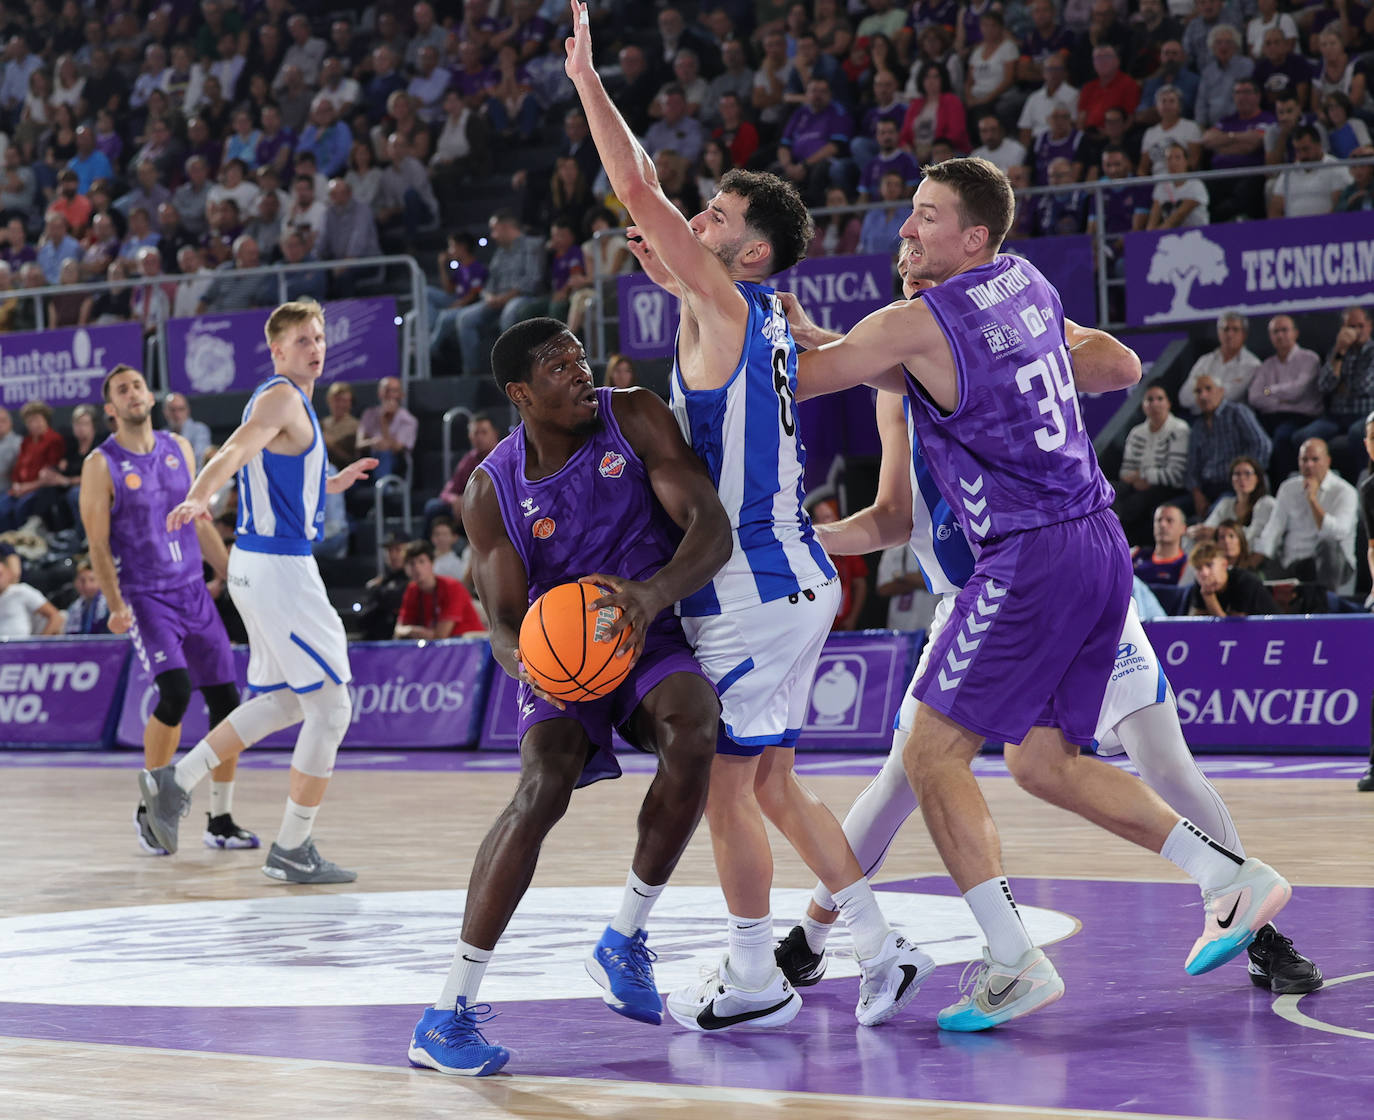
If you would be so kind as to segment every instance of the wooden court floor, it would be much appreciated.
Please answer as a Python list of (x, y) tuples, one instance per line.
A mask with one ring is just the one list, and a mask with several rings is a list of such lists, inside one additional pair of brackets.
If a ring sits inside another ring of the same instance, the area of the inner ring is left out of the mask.
[[(448, 1079), (396, 1065), (333, 1059), (218, 1052), (214, 1046), (162, 1047), (58, 1037), (31, 1037), (0, 1021), (0, 1117), (320, 1116), (325, 1117), (730, 1117), (990, 1117), (1153, 1115), (1123, 1107), (1110, 1113), (1051, 1107), (830, 1094), (588, 1078), (513, 1075), (481, 1082)], [(135, 797), (135, 758), (126, 770), (51, 765), (6, 767), (0, 792), (1, 920), (76, 911), (278, 897), (281, 890), (259, 874), (260, 854), (207, 851), (198, 844), (204, 794), (183, 826), (183, 850), (171, 859), (152, 859), (137, 852), (129, 819)], [(316, 827), (324, 855), (359, 871), (359, 881), (349, 886), (312, 888), (310, 893), (440, 891), (463, 888), (475, 849), (515, 783), (512, 773), (350, 771), (345, 753)], [(1279, 867), (1296, 886), (1373, 888), (1374, 797), (1357, 795), (1348, 780), (1218, 780), (1250, 852)], [(1127, 883), (1184, 882), (1165, 862), (1024, 794), (1006, 777), (982, 783), (1002, 834), (1006, 867), (1012, 879), (1099, 879)], [(634, 820), (648, 778), (634, 774), (581, 791), (545, 846), (534, 888), (620, 887), (634, 838)], [(285, 774), (247, 766), (240, 771), (234, 815), (270, 841), (285, 797)], [(878, 881), (944, 874), (917, 815), (900, 838)], [(707, 887), (716, 883), (704, 826), (679, 867), (674, 884)], [(867, 780), (860, 777), (821, 777), (807, 782), (840, 816)], [(777, 836), (775, 886), (809, 889), (813, 878)], [(157, 987), (157, 955), (139, 962)], [(23, 972), (26, 961), (9, 957), (0, 967)], [(389, 1040), (404, 1054), (405, 1037)]]

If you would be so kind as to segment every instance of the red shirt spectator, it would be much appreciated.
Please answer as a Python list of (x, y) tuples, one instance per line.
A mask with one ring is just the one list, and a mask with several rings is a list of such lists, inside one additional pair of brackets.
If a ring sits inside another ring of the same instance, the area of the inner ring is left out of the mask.
[(50, 426), (51, 409), (40, 402), (32, 402), (20, 411), (28, 432), (23, 440), (11, 471), (11, 484), (27, 484), (36, 482), (43, 467), (50, 467), (56, 469), (66, 457), (66, 443), (62, 435)]
[(486, 413), (477, 413), (472, 416), (468, 424), (468, 436), (471, 449), (459, 460), (451, 477), (439, 494), (439, 500), (449, 505), (452, 509), (456, 523), (461, 525), (463, 493), (472, 472), (497, 445), (502, 437), (493, 420)]
[(405, 568), (411, 581), (406, 588), (394, 633), (396, 639), (440, 639), (481, 631), (486, 629), (465, 587), (458, 580), (434, 574), (434, 548), (428, 541), (416, 541), (407, 546)]
[(1118, 57), (1115, 48), (1100, 44), (1093, 52), (1093, 65), (1098, 77), (1084, 85), (1079, 96), (1079, 129), (1100, 131), (1103, 127), (1106, 111), (1110, 108), (1120, 108), (1128, 120), (1132, 119), (1140, 100), (1141, 88), (1138, 82), (1120, 69)]

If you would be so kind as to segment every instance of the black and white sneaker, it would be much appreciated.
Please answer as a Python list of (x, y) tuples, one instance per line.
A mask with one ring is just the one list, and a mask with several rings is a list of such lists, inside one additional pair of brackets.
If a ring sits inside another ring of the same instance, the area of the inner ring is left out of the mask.
[(229, 813), (213, 816), (207, 813), (207, 825), (203, 835), (203, 843), (208, 848), (231, 849), (255, 849), (260, 847), (260, 841), (257, 835), (235, 823)]
[(1279, 932), (1273, 924), (1267, 924), (1257, 931), (1254, 939), (1248, 948), (1248, 970), (1252, 983), (1275, 994), (1303, 994), (1315, 991), (1323, 986), (1324, 980), (1320, 968), (1313, 962), (1296, 951), (1291, 940)]
[(159, 844), (147, 821), (147, 806), (141, 801), (137, 806), (133, 819), (139, 845), (145, 853), (155, 856), (165, 856), (169, 854), (167, 850)]
[(352, 882), (358, 877), (356, 871), (344, 869), (320, 856), (312, 839), (307, 839), (300, 847), (286, 851), (274, 842), (271, 846), (262, 871), (268, 877), (279, 881), (303, 884), (328, 884)]
[(1374, 792), (1374, 764), (1373, 763), (1357, 781), (1357, 791), (1362, 792)]
[(792, 987), (799, 988), (814, 985), (824, 977), (828, 959), (824, 952), (817, 954), (810, 949), (802, 926), (796, 925), (775, 948), (775, 961)]

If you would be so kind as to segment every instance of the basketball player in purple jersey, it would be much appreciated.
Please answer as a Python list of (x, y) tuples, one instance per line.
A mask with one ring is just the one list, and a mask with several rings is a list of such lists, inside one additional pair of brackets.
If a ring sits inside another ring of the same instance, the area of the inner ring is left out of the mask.
[(631, 247), (653, 281), (682, 300), (670, 394), (672, 410), (697, 455), (706, 463), (732, 525), (733, 554), (709, 585), (677, 605), (689, 642), (721, 697), (722, 727), (707, 805), (715, 858), (728, 909), (727, 951), (703, 981), (670, 993), (667, 1010), (688, 1030), (782, 1027), (797, 1015), (802, 1001), (774, 961), (770, 895), (773, 865), (765, 815), (834, 894), (853, 937), (861, 973), (856, 1018), (863, 1025), (883, 1023), (914, 997), (935, 963), (892, 930), (829, 808), (799, 782), (792, 767), (815, 671), (838, 604), (838, 581), (801, 504), (804, 454), (794, 402), (796, 352), (779, 295), (767, 278), (792, 267), (804, 253), (812, 224), (794, 187), (775, 175), (735, 170), (723, 177), (718, 194), (689, 222), (666, 198), (651, 162), (610, 99), (594, 67), (585, 4), (572, 0), (573, 38), (567, 40), (566, 72), (576, 85), (610, 183), (637, 225)]
[[(202, 692), (213, 724), (227, 717), (239, 703), (229, 639), (202, 578), (202, 554), (222, 579), (229, 560), (224, 544), (208, 520), (169, 533), (164, 522), (194, 477), (195, 465), (190, 444), (179, 435), (152, 429), (153, 396), (139, 370), (119, 364), (106, 377), (102, 388), (106, 415), (113, 418), (117, 429), (84, 461), (80, 505), (92, 566), (110, 608), (109, 631), (130, 634), (144, 672), (155, 679), (159, 699), (143, 731), (145, 765), (150, 768), (168, 764), (180, 741), (180, 726), (194, 687)], [(258, 837), (233, 823), (231, 812), (236, 759), (230, 758), (212, 771), (211, 806), (203, 841), (207, 847), (258, 848)], [(167, 855), (148, 827), (146, 806), (140, 800), (134, 819), (140, 845), (151, 854)]]
[(1184, 965), (1192, 975), (1210, 970), (1241, 952), (1292, 895), (1286, 880), (1257, 859), (1243, 860), (1174, 812), (1140, 780), (1079, 752), (1093, 740), (1131, 594), (1127, 546), (1078, 410), (1076, 388), (1109, 388), (1139, 380), (1139, 358), (1105, 333), (1081, 328), (1064, 317), (1057, 293), (1027, 261), (996, 253), (1013, 218), (1013, 196), (1005, 174), (987, 161), (965, 157), (928, 167), (901, 233), (910, 246), (909, 277), (926, 288), (921, 299), (896, 303), (869, 315), (844, 338), (805, 353), (798, 366), (802, 391), (832, 390), (860, 383), (907, 393), (917, 435), (939, 487), (977, 553), (976, 564), (912, 691), (918, 703), (902, 760), (932, 838), (988, 939), (983, 963), (960, 1000), (937, 1017), (946, 1030), (982, 1030), (1043, 1007), (1062, 996), (1063, 983), (1046, 956), (1029, 942), (1002, 870), (997, 832), (969, 766), (985, 737), (1005, 741), (1007, 768), (1028, 791), (1172, 860), (1204, 889), (1206, 924)]
[[(729, 524), (710, 478), (684, 441), (668, 408), (649, 391), (596, 389), (580, 342), (560, 321), (539, 317), (508, 328), (492, 348), (492, 371), (523, 421), (475, 470), (464, 495), (464, 519), (473, 551), (472, 572), (490, 619), (492, 652), (504, 671), (521, 680), (517, 696), (521, 771), (514, 797), (481, 844), (469, 881), (461, 935), (443, 994), (416, 1026), (408, 1053), (411, 1063), (456, 1075), (483, 1076), (499, 1070), (511, 1057), (507, 1048), (487, 1041), (479, 1028), (490, 1005), (476, 1005), (478, 987), (497, 943), (533, 876), (543, 839), (564, 813), (575, 788), (621, 773), (610, 748), (613, 727), (638, 748), (659, 754), (659, 768), (640, 811), (638, 841), (620, 910), (587, 960), (588, 973), (606, 989), (605, 1003), (625, 1016), (657, 1025), (663, 1016), (644, 931), (649, 913), (690, 839), (704, 810), (720, 708), (714, 689), (697, 664), (671, 606), (706, 583), (731, 554)], [(551, 587), (581, 578), (612, 590), (589, 606), (589, 611), (613, 604), (625, 612), (610, 633), (628, 632), (633, 669), (612, 694), (598, 700), (564, 704), (535, 689), (519, 662), (517, 636), (530, 604)]]

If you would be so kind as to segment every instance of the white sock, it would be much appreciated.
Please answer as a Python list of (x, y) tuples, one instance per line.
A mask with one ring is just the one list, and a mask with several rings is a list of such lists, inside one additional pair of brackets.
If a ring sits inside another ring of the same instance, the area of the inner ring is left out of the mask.
[(1141, 709), (1122, 720), (1115, 729), (1126, 753), (1144, 781), (1178, 813), (1195, 824), (1224, 847), (1243, 858), (1245, 854), (1237, 829), (1224, 801), (1199, 768), (1184, 738), (1175, 705), (1171, 699)]
[(231, 813), (234, 785), (233, 781), (221, 782), (212, 780), (210, 790), (210, 812), (212, 817), (217, 817)]
[(619, 910), (609, 926), (624, 937), (631, 937), (639, 930), (645, 928), (650, 911), (661, 894), (666, 884), (654, 886), (645, 883), (631, 870), (628, 875)]
[(833, 923), (826, 923), (815, 920), (808, 915), (804, 915), (800, 923), (805, 935), (807, 945), (813, 953), (819, 954), (824, 951), (829, 935), (833, 927)]
[(1199, 828), (1186, 819), (1180, 819), (1166, 839), (1159, 854), (1180, 868), (1205, 891), (1219, 888), (1232, 881), (1242, 860), (1224, 849)]
[(891, 930), (879, 906), (867, 878), (861, 878), (849, 886), (832, 893), (841, 915), (853, 938), (856, 958), (861, 961), (871, 958), (881, 951), (884, 941)]
[(472, 1006), (488, 965), (493, 955), (493, 951), (479, 949), (459, 939), (456, 947), (452, 965), (441, 995), (434, 1005), (436, 1009), (455, 1009), (460, 997), (466, 1006)]
[(731, 914), (728, 918), (728, 970), (730, 977), (739, 987), (749, 990), (760, 990), (767, 984), (777, 966), (775, 960), (772, 916), (771, 912), (756, 918), (742, 918)]
[(1033, 947), (1020, 917), (1006, 877), (998, 877), (978, 884), (963, 895), (988, 941), (989, 951), (994, 960), (1004, 964), (1012, 964)]
[(214, 769), (220, 765), (222, 760), (218, 758), (206, 740), (202, 739), (174, 766), (174, 780), (183, 791), (188, 793)]
[(310, 837), (314, 820), (318, 812), (319, 806), (301, 806), (288, 797), (282, 823), (276, 842), (278, 847), (285, 851), (289, 851), (299, 847)]

